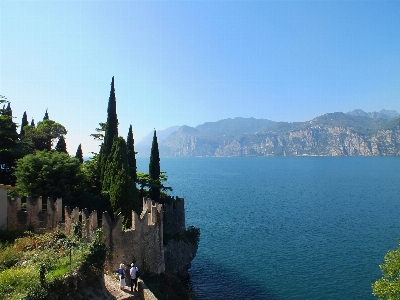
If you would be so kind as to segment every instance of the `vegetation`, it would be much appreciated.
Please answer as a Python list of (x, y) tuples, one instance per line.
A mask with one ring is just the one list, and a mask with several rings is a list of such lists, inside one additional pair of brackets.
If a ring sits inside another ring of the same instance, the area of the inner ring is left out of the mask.
[(159, 183), (160, 179), (160, 161), (158, 145), (157, 139), (156, 130), (154, 130), (151, 152), (149, 167), (150, 187), (150, 198), (158, 202), (160, 198), (160, 189), (157, 183)]
[(383, 274), (382, 278), (377, 280), (372, 286), (373, 294), (379, 298), (379, 299), (396, 300), (400, 299), (400, 247), (395, 250), (391, 250), (386, 254), (384, 259), (385, 263), (381, 264), (380, 268)]
[(67, 205), (78, 204), (76, 199), (84, 190), (84, 186), (85, 180), (81, 165), (78, 159), (70, 157), (67, 153), (54, 151), (37, 151), (33, 154), (28, 154), (18, 161), (15, 168), (15, 175), (17, 179), (18, 192), (22, 196), (32, 196), (34, 199), (40, 196), (44, 197), (63, 198), (63, 202)]
[(85, 284), (94, 286), (103, 275), (103, 268), (106, 256), (106, 248), (101, 238), (102, 232), (98, 231), (92, 242), (87, 242), (77, 236), (67, 236), (59, 230), (39, 236), (28, 231), (11, 243), (9, 239), (10, 233), (3, 233), (0, 237), (0, 299), (7, 299), (71, 299), (75, 292), (75, 278), (86, 280)]
[[(107, 123), (101, 123), (92, 136), (101, 142), (100, 153), (94, 153), (90, 159), (84, 161), (81, 143), (74, 157), (68, 154), (65, 139), (67, 131), (63, 125), (51, 120), (47, 110), (42, 120), (36, 126), (33, 119), (28, 124), (26, 111), (23, 114), (20, 133), (17, 133), (17, 126), (12, 120), (12, 112), (10, 104), (5, 97), (0, 97), (0, 103), (4, 105), (0, 113), (0, 183), (17, 185), (16, 195), (22, 196), (62, 198), (65, 205), (95, 210), (100, 214), (105, 211), (111, 212), (114, 217), (121, 213), (124, 228), (130, 228), (132, 221), (132, 210), (141, 213), (140, 198), (148, 195), (154, 200), (164, 204), (175, 200), (166, 193), (173, 190), (163, 184), (167, 179), (166, 173), (160, 170), (160, 161), (156, 131), (154, 133), (148, 174), (137, 173), (133, 134), (131, 125), (126, 140), (118, 135), (118, 122), (116, 108), (116, 101), (113, 76), (107, 112)], [(27, 233), (13, 241), (10, 237), (2, 236), (0, 243), (0, 299), (64, 299), (68, 293), (73, 299), (74, 291), (71, 287), (73, 276), (83, 278), (91, 285), (98, 283), (98, 275), (102, 275), (106, 250), (99, 233), (91, 244), (81, 240), (82, 230), (79, 222), (74, 226), (74, 237), (67, 237), (59, 231), (42, 235)], [(198, 243), (199, 229), (190, 228), (182, 237), (187, 242), (193, 241)], [(140, 185), (140, 194), (136, 185)], [(57, 144), (53, 147), (55, 140)]]

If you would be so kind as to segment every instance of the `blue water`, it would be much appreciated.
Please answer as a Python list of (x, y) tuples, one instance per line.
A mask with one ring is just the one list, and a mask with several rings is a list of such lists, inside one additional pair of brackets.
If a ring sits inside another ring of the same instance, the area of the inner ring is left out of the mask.
[[(192, 225), (201, 228), (201, 239), (197, 255), (189, 272), (193, 289), (200, 299), (376, 299), (372, 294), (371, 284), (382, 275), (379, 267), (388, 251), (397, 248), (400, 235), (400, 158), (396, 157), (245, 157), (241, 158), (161, 158), (161, 170), (167, 172), (168, 182), (175, 190), (170, 194), (185, 198), (187, 226)], [(148, 172), (148, 159), (138, 159), (138, 171)]]

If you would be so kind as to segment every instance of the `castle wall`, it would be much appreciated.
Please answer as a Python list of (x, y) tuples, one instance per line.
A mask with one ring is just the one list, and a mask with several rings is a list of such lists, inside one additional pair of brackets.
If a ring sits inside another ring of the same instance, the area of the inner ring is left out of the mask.
[(182, 234), (186, 231), (185, 218), (184, 199), (176, 197), (176, 200), (168, 204), (164, 204), (164, 232), (168, 234)]
[(7, 229), (7, 189), (0, 187), (0, 230), (4, 230)]
[(158, 274), (165, 271), (165, 267), (163, 245), (162, 206), (147, 198), (140, 218), (135, 212), (132, 212), (132, 228), (128, 230), (122, 230), (122, 219), (120, 214), (111, 224), (109, 216), (103, 216), (103, 224), (104, 238), (112, 253), (106, 264), (107, 271), (113, 271), (117, 269), (120, 263), (124, 263), (128, 265), (132, 262), (136, 263), (139, 269)]
[[(185, 227), (184, 200), (177, 198), (175, 202), (163, 206), (150, 199), (143, 199), (143, 210), (140, 215), (133, 211), (131, 229), (123, 230), (121, 213), (113, 221), (107, 212), (103, 212), (102, 219), (103, 238), (110, 252), (105, 267), (107, 272), (113, 272), (118, 268), (120, 263), (124, 263), (128, 265), (133, 261), (144, 272), (160, 274), (166, 270), (163, 240), (164, 227), (171, 233), (184, 233)], [(54, 230), (62, 220), (62, 199), (53, 200), (47, 198), (47, 210), (42, 210), (42, 197), (35, 200), (28, 197), (26, 205), (26, 211), (21, 210), (21, 198), (17, 198), (13, 201), (7, 197), (7, 226), (14, 229), (31, 230), (38, 232)], [(89, 213), (86, 208), (82, 212), (77, 208), (65, 207), (63, 228), (66, 234), (73, 234), (74, 225), (81, 220), (83, 237), (91, 241), (99, 225), (96, 211)], [(172, 257), (170, 250), (167, 257)], [(167, 219), (164, 223), (164, 213)], [(180, 274), (180, 269), (175, 272)]]

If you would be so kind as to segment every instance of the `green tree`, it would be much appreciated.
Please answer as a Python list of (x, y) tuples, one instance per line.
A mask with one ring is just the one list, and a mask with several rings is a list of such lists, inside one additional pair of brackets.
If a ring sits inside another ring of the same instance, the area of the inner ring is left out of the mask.
[(62, 134), (59, 138), (59, 139), (56, 145), (55, 150), (59, 152), (63, 152), (68, 154), (67, 149), (66, 143), (63, 135)]
[(62, 196), (64, 205), (75, 205), (79, 206), (77, 199), (84, 189), (85, 177), (78, 159), (70, 157), (68, 154), (62, 152), (46, 151), (37, 151), (33, 154), (29, 154), (18, 160), (15, 169), (15, 175), (17, 179), (17, 185), (19, 194), (23, 196), (29, 196), (36, 198), (40, 196), (57, 198)]
[(52, 120), (45, 120), (37, 123), (37, 127), (31, 126), (25, 126), (25, 135), (21, 138), (25, 144), (27, 148), (27, 153), (32, 153), (36, 150), (40, 151), (45, 150), (51, 150), (53, 144), (53, 140), (58, 139), (63, 135), (67, 135), (67, 131), (64, 126)]
[(80, 143), (79, 145), (76, 152), (75, 158), (76, 158), (80, 161), (81, 165), (84, 161), (83, 158), (83, 153), (82, 148)]
[(379, 298), (379, 299), (396, 300), (400, 299), (400, 246), (396, 250), (392, 250), (387, 253), (384, 258), (385, 263), (381, 264), (380, 268), (383, 274), (382, 278), (377, 280), (372, 285), (373, 294)]
[(114, 84), (114, 77), (112, 77), (111, 87), (109, 99), (108, 103), (107, 116), (107, 121), (105, 125), (104, 139), (100, 151), (100, 168), (101, 180), (103, 180), (106, 165), (112, 149), (114, 139), (118, 137), (118, 122), (116, 108), (116, 100)]
[(27, 117), (26, 110), (23, 115), (21, 123), (20, 134), (21, 136), (24, 135), (25, 132), (24, 129), (25, 126), (29, 125)]
[(134, 146), (134, 140), (133, 136), (132, 125), (130, 125), (127, 138), (127, 147), (128, 153), (127, 151), (129, 170), (129, 174), (134, 182), (138, 181), (137, 180), (137, 177), (136, 172), (137, 174), (136, 160)]
[(137, 204), (138, 200), (136, 194), (136, 189), (135, 184), (129, 175), (127, 153), (127, 148), (125, 140), (121, 137), (117, 137), (114, 142), (109, 159), (105, 168), (104, 177), (102, 184), (103, 191), (108, 193), (114, 216), (115, 216), (122, 212), (124, 226), (130, 227), (132, 220), (132, 211)]
[(153, 200), (158, 202), (160, 199), (160, 190), (159, 186), (156, 185), (158, 184), (153, 184), (160, 182), (160, 164), (159, 151), (157, 139), (156, 130), (154, 130), (151, 152), (149, 167), (149, 173), (151, 182), (149, 183), (153, 183), (150, 187), (150, 198)]
[(7, 103), (7, 107), (3, 106), (0, 110), (0, 183), (4, 184), (15, 185), (15, 180), (12, 169), (15, 164), (15, 162), (19, 155), (18, 146), (17, 141), (18, 143), (17, 125), (13, 122), (12, 117), (12, 112), (10, 102), (6, 100), (5, 96), (0, 96), (0, 104), (4, 104)]
[(44, 114), (43, 121), (48, 120), (49, 120), (48, 110), (46, 108), (45, 116)]

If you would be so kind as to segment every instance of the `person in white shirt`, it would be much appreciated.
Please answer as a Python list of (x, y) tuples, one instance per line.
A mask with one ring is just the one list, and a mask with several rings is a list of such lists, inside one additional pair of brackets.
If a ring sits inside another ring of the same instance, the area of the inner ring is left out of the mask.
[(138, 287), (137, 284), (138, 280), (137, 275), (138, 268), (136, 267), (134, 263), (133, 264), (132, 262), (130, 271), (131, 281), (131, 291), (132, 293), (134, 289), (133, 286), (135, 286), (135, 291), (138, 291)]

